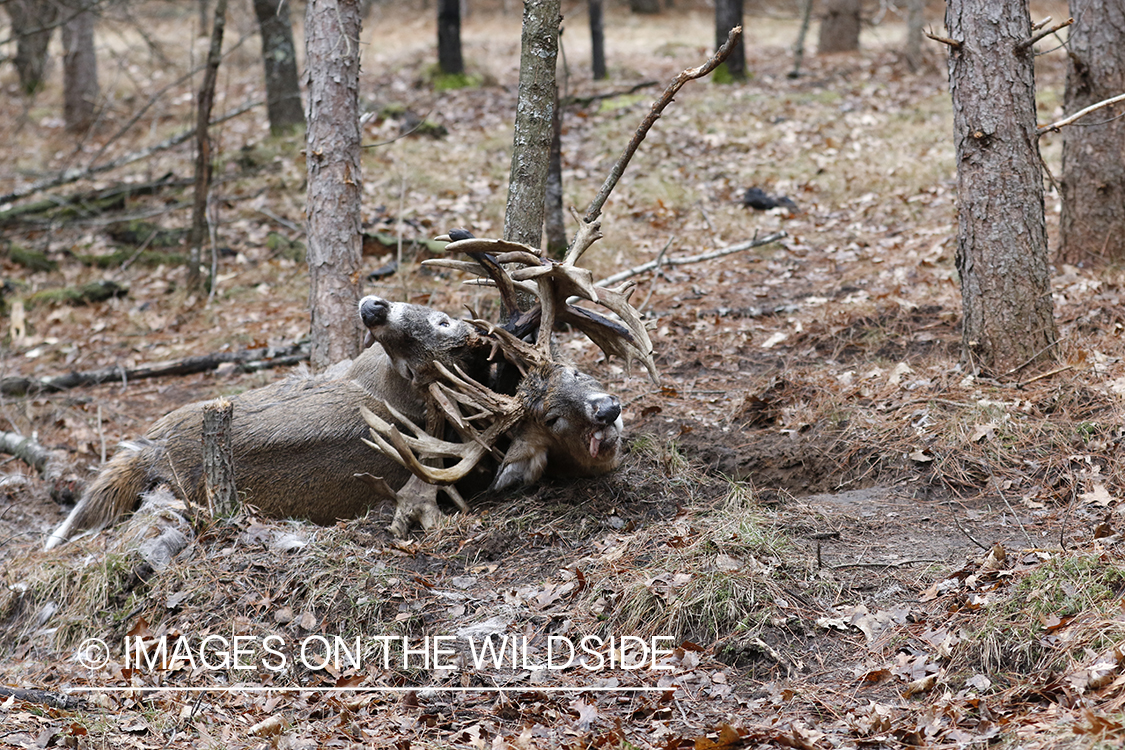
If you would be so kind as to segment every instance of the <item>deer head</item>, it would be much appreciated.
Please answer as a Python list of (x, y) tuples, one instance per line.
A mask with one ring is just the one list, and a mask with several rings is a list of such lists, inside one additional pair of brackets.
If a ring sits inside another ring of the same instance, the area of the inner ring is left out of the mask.
[[(427, 483), (447, 485), (460, 480), (489, 454), (500, 462), (492, 488), (503, 489), (534, 482), (546, 472), (585, 476), (601, 474), (618, 466), (622, 432), (621, 403), (592, 378), (561, 361), (552, 345), (552, 331), (566, 324), (581, 330), (608, 355), (622, 356), (628, 362), (639, 360), (656, 381), (651, 342), (639, 315), (628, 302), (632, 287), (629, 283), (615, 289), (595, 288), (589, 271), (575, 265), (583, 251), (600, 236), (597, 222), (585, 225), (562, 263), (543, 258), (527, 245), (499, 240), (476, 239), (463, 230), (450, 231), (448, 251), (467, 254), (473, 261), (437, 260), (426, 264), (484, 273), (489, 279), (476, 282), (496, 286), (510, 317), (502, 327), (480, 320), (470, 321), (492, 344), (502, 361), (518, 368), (522, 374), (514, 394), (496, 392), (461, 370), (455, 372), (435, 363), (442, 377), (428, 386), (430, 402), (461, 440), (444, 440), (428, 424), (426, 431), (399, 414), (394, 415), (409, 434), (366, 410), (363, 415), (371, 428), (371, 445), (397, 460)], [(571, 301), (573, 297), (593, 301), (616, 314), (618, 321)], [(521, 313), (517, 298), (520, 292), (533, 294), (539, 303)], [(422, 458), (454, 458), (457, 463), (448, 467), (426, 466)]]

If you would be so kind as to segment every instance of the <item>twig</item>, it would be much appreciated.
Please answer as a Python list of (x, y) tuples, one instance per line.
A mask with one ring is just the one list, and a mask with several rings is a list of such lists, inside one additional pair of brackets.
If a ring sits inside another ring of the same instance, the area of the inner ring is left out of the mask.
[(874, 563), (853, 563), (828, 566), (828, 570), (835, 570), (851, 568), (894, 568), (917, 564), (940, 564), (947, 561), (936, 559), (914, 559), (898, 562)]
[[(0, 204), (8, 203), (38, 192), (74, 182), (145, 159), (156, 153), (173, 148), (193, 138), (197, 130), (192, 128), (149, 147), (129, 153), (98, 166), (82, 169), (71, 169), (0, 196)], [(211, 121), (211, 125), (216, 125), (238, 116), (262, 104), (262, 101), (253, 101), (221, 117)]]
[(1002, 490), (997, 486), (997, 491), (1015, 520), (1019, 526), (1021, 531), (1024, 535), (1029, 547), (1034, 547), (1035, 545), (1030, 535), (1024, 526)]
[(946, 45), (955, 50), (959, 50), (962, 45), (962, 43), (953, 39), (936, 35), (928, 31), (924, 32), (924, 35), (930, 39)]
[(968, 532), (961, 524), (955, 513), (950, 513), (951, 518), (959, 530), (963, 534), (974, 544), (986, 552), (990, 550), (989, 546), (983, 544)]
[(1056, 346), (1062, 341), (1064, 337), (1060, 337), (1038, 351), (1030, 358), (1021, 364), (1004, 373), (999, 377), (1006, 377), (1019, 371), (1026, 367), (1030, 364), (1038, 360), (1039, 357), (1048, 350)]
[(1018, 389), (1036, 381), (1047, 378), (1074, 368), (1074, 365), (1067, 365), (1036, 376), (1016, 384), (1016, 388)]
[(284, 227), (298, 234), (298, 236), (305, 234), (305, 229), (278, 215), (267, 208), (260, 208), (256, 211), (267, 217)]
[(1032, 46), (1039, 41), (1048, 36), (1056, 32), (1073, 24), (1075, 19), (1069, 17), (1067, 20), (1051, 27), (1038, 32), (1029, 38), (1018, 43), (1015, 47), (1016, 51), (1022, 51)]
[(620, 272), (597, 282), (596, 286), (605, 287), (659, 267), (686, 265), (710, 260), (775, 242), (788, 236), (785, 231), (779, 231), (762, 238), (756, 239), (710, 252), (697, 255), (684, 257), (660, 258)]
[(742, 26), (736, 26), (730, 30), (726, 41), (706, 63), (698, 67), (684, 70), (673, 79), (660, 97), (653, 105), (649, 113), (638, 128), (606, 179), (601, 189), (588, 208), (584, 217), (584, 222), (591, 225), (600, 215), (605, 202), (621, 177), (640, 144), (677, 92), (688, 82), (708, 74), (727, 58), (742, 32)]
[(675, 239), (675, 235), (672, 235), (660, 252), (655, 260), (656, 265), (655, 270), (658, 272), (654, 274), (649, 290), (648, 294), (643, 302), (635, 308), (640, 312), (646, 308), (654, 292), (658, 279), (660, 276), (659, 271), (661, 263), (668, 250)]
[(1125, 100), (1125, 94), (1121, 94), (1114, 97), (1100, 101), (1062, 119), (1052, 123), (1038, 127), (1038, 134), (1042, 135), (1047, 132), (1052, 131), (1056, 131), (1060, 128), (1071, 124), (1082, 117), (1097, 110)]

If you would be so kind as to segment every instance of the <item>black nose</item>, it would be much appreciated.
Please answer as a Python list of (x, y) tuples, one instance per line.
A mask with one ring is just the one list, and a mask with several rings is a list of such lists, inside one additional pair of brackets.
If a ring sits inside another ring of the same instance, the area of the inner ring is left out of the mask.
[(621, 404), (617, 397), (609, 395), (602, 395), (592, 400), (592, 405), (594, 408), (594, 418), (600, 424), (605, 425), (609, 425), (615, 422), (621, 414)]
[(385, 324), (388, 318), (390, 303), (384, 299), (374, 296), (369, 296), (361, 300), (359, 309), (362, 321), (365, 327), (371, 328)]

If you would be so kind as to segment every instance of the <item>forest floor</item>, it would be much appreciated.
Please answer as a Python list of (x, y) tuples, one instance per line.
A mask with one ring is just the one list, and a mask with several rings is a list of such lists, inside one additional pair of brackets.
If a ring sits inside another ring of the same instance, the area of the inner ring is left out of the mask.
[[(802, 77), (788, 78), (797, 20), (768, 14), (748, 20), (748, 82), (688, 84), (649, 135), (605, 209), (604, 238), (586, 255), (597, 279), (652, 259), (706, 252), (783, 229), (786, 239), (742, 253), (642, 276), (634, 300), (652, 321), (661, 387), (598, 357), (582, 339), (564, 336), (563, 349), (623, 399), (630, 447), (620, 470), (595, 480), (552, 480), (512, 496), (483, 495), (437, 528), (401, 541), (388, 534), (389, 506), (329, 528), (246, 517), (197, 525), (194, 543), (159, 573), (141, 571), (126, 553), (129, 525), (43, 553), (43, 536), (67, 514), (46, 484), (14, 458), (0, 466), (0, 747), (646, 747), (661, 748), (961, 746), (1002, 741), (1007, 747), (1110, 746), (1125, 737), (1125, 564), (1118, 529), (1125, 479), (1118, 454), (1125, 380), (1125, 276), (1117, 269), (1053, 266), (1053, 297), (1061, 336), (1055, 364), (985, 377), (960, 360), (954, 157), (943, 51), (930, 48), (926, 69), (912, 74), (897, 53), (902, 33), (893, 16), (865, 32), (860, 54), (806, 59)], [(63, 197), (172, 176), (152, 192), (105, 205), (61, 200), (16, 218), (6, 213), (46, 194), (0, 206), (6, 335), (0, 377), (40, 377), (260, 347), (284, 348), (308, 336), (307, 271), (302, 259), (303, 136), (270, 137), (261, 106), (218, 127), (218, 277), (210, 299), (185, 294), (178, 236), (189, 222), (191, 155), (186, 146), (48, 193)], [(478, 86), (437, 92), (430, 81), (432, 22), (385, 5), (365, 28), (362, 85), (366, 142), (386, 143), (424, 118), (445, 129), (434, 137), (416, 133), (364, 152), (365, 274), (404, 254), (397, 274), (365, 284), (365, 292), (457, 310), (496, 311), (487, 294), (419, 269), (420, 241), (461, 225), (484, 237), (501, 234), (518, 68), (519, 15), (477, 12), (464, 23), (465, 56)], [(61, 170), (139, 150), (191, 126), (191, 84), (174, 82), (206, 49), (185, 32), (193, 16), (168, 4), (143, 4), (99, 38), (108, 106), (95, 134), (77, 144), (62, 131), (57, 80), (33, 101), (19, 100), (12, 68), (0, 68), (0, 87), (23, 106), (0, 114), (0, 191), (7, 193)], [(286, 375), (229, 366), (203, 373), (0, 398), (0, 427), (64, 452), (81, 481), (91, 478), (114, 445), (183, 403), (252, 388)], [(609, 82), (590, 81), (585, 17), (566, 18), (567, 89), (578, 98), (660, 81), (706, 60), (713, 34), (709, 14), (679, 10), (648, 18), (610, 14)], [(660, 87), (567, 108), (563, 139), (566, 201), (584, 209)], [(255, 651), (252, 670), (212, 669), (187, 652), (154, 667), (126, 663), (123, 637), (197, 645), (204, 636), (278, 639), (287, 667)], [(234, 9), (227, 39), (249, 38), (224, 59), (217, 113), (262, 97), (252, 18)], [(340, 668), (297, 659), (299, 645), (319, 636), (364, 639), (360, 665)], [(1065, 63), (1058, 52), (1039, 57), (1040, 122), (1059, 116)], [(74, 305), (42, 293), (108, 279), (129, 291), (96, 304)], [(470, 647), (492, 634), (520, 652), (517, 664), (474, 663)], [(586, 663), (544, 662), (546, 645), (578, 644), (585, 635), (603, 639)], [(790, 197), (797, 208), (758, 212), (741, 205), (748, 187)], [(447, 635), (457, 655), (403, 665), (401, 647), (420, 649)], [(622, 669), (643, 648), (664, 648), (656, 668)], [(1045, 161), (1057, 177), (1061, 137), (1042, 138)], [(91, 637), (109, 644), (106, 663), (83, 664)], [(1057, 237), (1058, 196), (1048, 183), (1048, 230)], [(112, 137), (168, 83), (136, 125)]]

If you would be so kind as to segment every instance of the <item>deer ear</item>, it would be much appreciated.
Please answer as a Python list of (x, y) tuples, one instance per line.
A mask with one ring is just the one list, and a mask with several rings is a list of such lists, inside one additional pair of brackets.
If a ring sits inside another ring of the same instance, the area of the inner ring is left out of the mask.
[(490, 489), (495, 490), (506, 490), (531, 484), (541, 478), (545, 470), (547, 462), (547, 451), (545, 447), (523, 435), (514, 440), (509, 448), (493, 482)]

